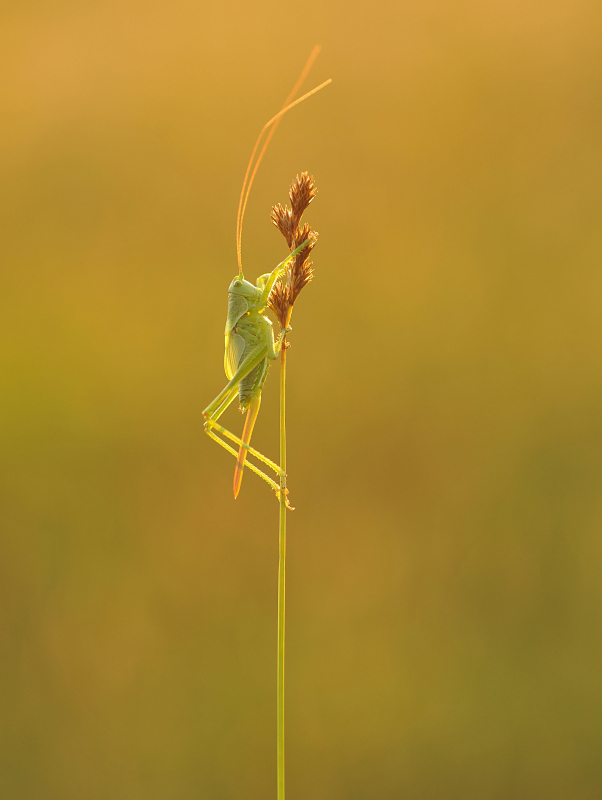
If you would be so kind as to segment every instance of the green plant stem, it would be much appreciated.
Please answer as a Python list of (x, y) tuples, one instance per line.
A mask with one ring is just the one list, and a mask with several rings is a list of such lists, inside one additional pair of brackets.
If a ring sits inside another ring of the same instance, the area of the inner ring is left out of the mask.
[[(284, 679), (285, 657), (285, 579), (286, 557), (286, 495), (284, 490), (286, 486), (286, 477), (281, 477), (280, 484), (282, 490), (280, 494), (279, 523), (279, 559), (278, 582), (278, 638), (277, 693), (277, 800), (284, 800), (285, 796), (284, 751)], [(280, 467), (286, 474), (286, 339), (282, 342), (281, 357), (280, 384)]]

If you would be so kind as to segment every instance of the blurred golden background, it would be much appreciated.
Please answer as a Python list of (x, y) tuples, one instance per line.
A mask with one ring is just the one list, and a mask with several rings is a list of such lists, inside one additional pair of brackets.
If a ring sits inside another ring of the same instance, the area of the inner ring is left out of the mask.
[[(320, 193), (304, 217), (321, 233), (314, 257), (316, 277), (295, 308), (289, 355), (289, 483), (296, 510), (289, 518), (287, 678), (287, 797), (319, 800), (584, 799), (602, 797), (601, 477), (602, 9), (594, 0), (325, 3), (72, 2), (5, 4), (0, 31), (1, 495), (1, 708), (0, 796), (9, 800), (177, 800), (275, 797), (275, 716), (277, 505), (268, 488), (247, 471), (239, 500), (232, 499), (233, 460), (203, 434), (201, 411), (223, 386), (223, 337), (227, 286), (236, 272), (235, 219), (240, 186), (255, 136), (285, 98), (316, 41), (324, 48), (304, 89), (332, 76), (334, 83), (284, 118), (259, 173), (244, 222), (243, 255), (246, 276), (254, 279), (285, 257), (283, 240), (269, 220), (271, 204), (285, 201), (290, 180), (303, 169), (314, 175)], [(263, 452), (277, 456), (277, 367), (271, 369), (253, 442)], [(238, 431), (243, 421), (233, 406), (223, 420)]]

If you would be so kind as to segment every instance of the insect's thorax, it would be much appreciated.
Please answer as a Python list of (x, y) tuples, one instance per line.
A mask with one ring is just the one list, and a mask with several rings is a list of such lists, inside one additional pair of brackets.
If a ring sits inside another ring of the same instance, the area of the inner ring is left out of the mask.
[(266, 333), (271, 327), (271, 323), (269, 319), (263, 316), (259, 312), (251, 311), (241, 317), (237, 322), (235, 326), (235, 332), (243, 337), (248, 345), (253, 346), (259, 344), (264, 338)]

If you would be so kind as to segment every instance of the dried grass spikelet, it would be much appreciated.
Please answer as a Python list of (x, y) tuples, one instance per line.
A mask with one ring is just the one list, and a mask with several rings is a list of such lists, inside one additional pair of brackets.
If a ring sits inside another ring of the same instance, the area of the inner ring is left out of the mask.
[(275, 285), (270, 295), (269, 306), (275, 314), (282, 328), (288, 326), (293, 306), (300, 292), (313, 277), (312, 266), (309, 256), (316, 243), (318, 234), (307, 223), (300, 227), (300, 223), (302, 215), (317, 193), (314, 181), (306, 171), (294, 179), (289, 190), (290, 207), (279, 204), (272, 207), (271, 220), (284, 237), (291, 251), (309, 239), (309, 244), (293, 258), (287, 269), (286, 273)]

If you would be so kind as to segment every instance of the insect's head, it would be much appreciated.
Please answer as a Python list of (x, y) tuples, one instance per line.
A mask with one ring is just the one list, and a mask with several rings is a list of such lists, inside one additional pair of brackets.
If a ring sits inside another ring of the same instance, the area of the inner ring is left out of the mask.
[(234, 278), (230, 285), (228, 291), (230, 295), (235, 295), (244, 297), (248, 301), (253, 301), (256, 299), (259, 292), (256, 286), (242, 277), (242, 273), (239, 273), (239, 276)]

